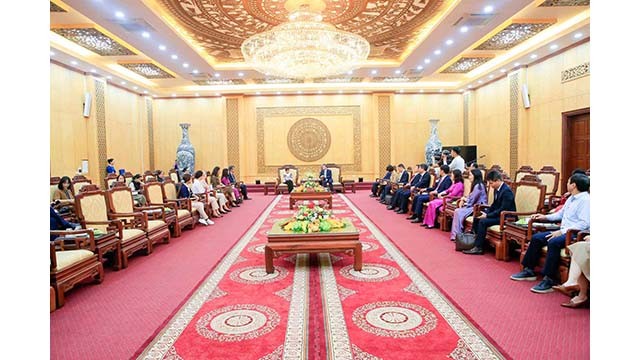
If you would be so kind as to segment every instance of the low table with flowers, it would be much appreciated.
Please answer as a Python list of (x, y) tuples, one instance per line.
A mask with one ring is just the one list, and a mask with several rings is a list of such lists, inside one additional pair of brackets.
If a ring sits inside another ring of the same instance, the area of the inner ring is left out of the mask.
[(332, 194), (325, 188), (320, 185), (314, 180), (308, 179), (301, 185), (293, 189), (290, 195), (289, 202), (290, 209), (293, 209), (294, 205), (299, 201), (318, 201), (323, 200), (327, 203), (329, 208), (332, 208)]
[(328, 253), (339, 252), (354, 256), (354, 270), (361, 271), (362, 267), (362, 246), (359, 240), (359, 231), (353, 224), (348, 221), (335, 218), (330, 211), (317, 206), (307, 207), (303, 205), (293, 217), (275, 223), (267, 235), (268, 242), (265, 247), (265, 255), (266, 273), (274, 273), (273, 259), (285, 254), (300, 253)]

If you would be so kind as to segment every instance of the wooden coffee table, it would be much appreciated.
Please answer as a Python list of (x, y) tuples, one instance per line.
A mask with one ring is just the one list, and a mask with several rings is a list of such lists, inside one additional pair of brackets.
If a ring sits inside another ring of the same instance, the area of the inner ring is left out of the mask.
[(302, 201), (309, 200), (307, 201), (320, 200), (326, 200), (330, 209), (332, 208), (332, 193), (324, 191), (326, 192), (292, 192), (289, 199), (290, 205), (290, 209), (293, 209), (294, 205), (297, 201)]
[(274, 273), (273, 259), (285, 254), (298, 253), (328, 253), (341, 252), (354, 257), (354, 270), (361, 271), (362, 267), (362, 246), (359, 240), (359, 231), (354, 225), (345, 220), (346, 227), (339, 229), (335, 229), (330, 232), (306, 233), (296, 233), (283, 230), (280, 226), (279, 222), (275, 223), (267, 235), (268, 242), (265, 247), (265, 257), (266, 273)]

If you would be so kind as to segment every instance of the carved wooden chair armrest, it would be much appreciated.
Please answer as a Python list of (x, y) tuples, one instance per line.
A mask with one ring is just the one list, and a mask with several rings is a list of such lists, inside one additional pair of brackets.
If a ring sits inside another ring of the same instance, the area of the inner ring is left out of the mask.
[(172, 202), (177, 205), (177, 209), (181, 209), (188, 210), (190, 213), (192, 209), (191, 202), (191, 198), (178, 198), (180, 199), (171, 200), (167, 200)]
[(566, 247), (576, 242), (580, 241), (584, 241), (584, 237), (590, 233), (588, 232), (584, 233), (586, 234), (581, 234), (582, 232), (581, 230), (573, 229), (568, 229), (566, 233), (565, 240), (565, 247)]
[(93, 252), (95, 249), (95, 239), (93, 231), (86, 229), (81, 229), (77, 230), (51, 230), (49, 234), (57, 236), (53, 243), (62, 250), (69, 249), (80, 249), (87, 248)]
[(164, 207), (162, 206), (147, 206), (145, 207), (135, 207), (134, 210), (140, 211), (144, 212), (147, 216), (147, 220), (151, 219), (152, 220), (160, 220), (164, 221), (166, 220), (165, 216)]
[(164, 212), (164, 208), (169, 208), (175, 213), (177, 213), (177, 208), (178, 208), (176, 203), (170, 200), (167, 200), (167, 202), (161, 203), (151, 203), (148, 205), (155, 206), (160, 206), (163, 208), (163, 212)]
[(551, 221), (544, 219), (537, 219), (535, 220), (531, 218), (528, 223), (527, 231), (526, 242), (530, 241), (530, 240), (534, 233), (539, 231), (540, 229), (537, 227), (533, 226), (534, 223), (560, 223), (557, 221)]
[(475, 206), (474, 204), (473, 217), (475, 218), (480, 215), (481, 211), (484, 209), (490, 208), (490, 205), (484, 204), (476, 204)]
[(532, 215), (536, 214), (536, 212), (527, 212), (507, 211), (502, 211), (500, 214), (500, 226), (501, 232), (504, 228), (504, 224), (505, 224), (507, 220), (507, 216), (510, 220), (517, 220), (519, 216), (523, 216)]
[(142, 212), (133, 212), (131, 213), (113, 213), (109, 214), (109, 218), (114, 218), (122, 222), (123, 228), (132, 229), (148, 229), (148, 218), (146, 213)]
[(88, 225), (107, 225), (107, 230), (110, 231), (114, 231), (119, 235), (117, 235), (121, 240), (123, 236), (123, 225), (121, 221), (119, 220), (110, 220), (108, 221), (85, 221), (85, 224), (88, 228)]
[(446, 195), (441, 199), (443, 200), (442, 209), (446, 209), (448, 204), (452, 204), (454, 201), (458, 201), (463, 197), (459, 196), (452, 196)]

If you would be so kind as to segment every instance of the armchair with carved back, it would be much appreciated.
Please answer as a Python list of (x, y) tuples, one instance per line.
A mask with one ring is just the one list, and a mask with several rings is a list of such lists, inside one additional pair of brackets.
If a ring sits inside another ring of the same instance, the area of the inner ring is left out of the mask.
[(78, 284), (90, 280), (101, 283), (104, 277), (104, 272), (102, 263), (98, 260), (98, 256), (94, 253), (96, 246), (93, 232), (89, 230), (83, 229), (84, 230), (62, 231), (51, 231), (50, 234), (57, 236), (54, 241), (50, 241), (50, 284), (54, 288), (56, 297), (56, 304), (58, 308), (63, 306), (65, 302), (64, 293), (68, 291)]
[(112, 183), (116, 182), (118, 175), (113, 173), (109, 173), (111, 174), (107, 174), (107, 175), (104, 179), (105, 190), (106, 189), (110, 189), (112, 184)]
[(300, 179), (299, 169), (293, 165), (284, 165), (279, 167), (276, 181), (276, 194), (281, 194), (289, 191), (286, 182), (285, 184), (284, 180), (285, 169), (289, 167), (289, 171), (292, 175), (294, 187), (299, 185)]
[(184, 228), (188, 227), (192, 230), (194, 228), (199, 216), (196, 209), (192, 207), (190, 198), (182, 198), (180, 200), (177, 196), (177, 191), (176, 184), (172, 182), (166, 182), (162, 184), (162, 190), (163, 198), (165, 203), (171, 203), (175, 204), (176, 215), (177, 219), (176, 220), (177, 228), (181, 233)]
[(344, 193), (344, 188), (342, 176), (341, 168), (339, 165), (332, 163), (328, 163), (324, 165), (326, 165), (327, 169), (331, 170), (333, 182), (333, 187), (334, 191), (338, 192), (339, 191), (343, 193)]
[[(121, 220), (117, 215), (113, 215), (109, 213), (109, 208), (106, 191), (99, 190), (82, 191), (76, 198), (79, 214), (79, 218), (83, 228), (93, 228), (100, 232), (97, 243), (98, 255), (100, 259), (105, 252), (112, 250), (117, 254), (114, 263), (115, 268), (126, 268), (128, 265), (128, 260), (136, 251), (146, 249), (146, 254), (150, 254), (152, 251), (146, 232), (135, 226), (140, 224), (143, 220), (144, 214), (136, 215), (132, 215), (133, 219), (127, 222)], [(111, 240), (115, 237), (115, 241)]]
[(515, 177), (515, 181), (517, 182), (521, 181), (524, 176), (527, 175), (535, 175), (535, 171), (534, 170), (531, 166), (527, 165), (522, 165), (517, 171), (516, 169)]
[(77, 175), (73, 177), (72, 182), (72, 187), (74, 194), (78, 194), (82, 188), (83, 186), (92, 184), (91, 180), (87, 178), (83, 175)]
[(180, 182), (178, 174), (176, 170), (175, 169), (171, 169), (170, 171), (169, 169), (169, 175), (171, 179), (174, 183), (178, 183)]
[(119, 219), (123, 224), (123, 228), (139, 229), (145, 232), (149, 242), (149, 250), (152, 251), (154, 244), (163, 242), (168, 243), (170, 236), (168, 225), (164, 220), (164, 208), (160, 206), (147, 206), (145, 207), (135, 206), (132, 194), (131, 189), (125, 186), (116, 186), (107, 191), (107, 197), (109, 208), (109, 217)]
[(535, 173), (547, 187), (547, 193), (545, 199), (546, 209), (551, 209), (552, 199), (557, 195), (559, 184), (560, 177), (560, 173), (552, 166), (543, 166), (540, 170), (535, 172)]
[(156, 181), (154, 181), (143, 184), (144, 195), (147, 200), (149, 206), (159, 206), (163, 207), (164, 216), (164, 220), (168, 225), (171, 230), (171, 235), (174, 237), (179, 237), (181, 233), (180, 228), (177, 222), (177, 206), (175, 202), (166, 201), (162, 184)]

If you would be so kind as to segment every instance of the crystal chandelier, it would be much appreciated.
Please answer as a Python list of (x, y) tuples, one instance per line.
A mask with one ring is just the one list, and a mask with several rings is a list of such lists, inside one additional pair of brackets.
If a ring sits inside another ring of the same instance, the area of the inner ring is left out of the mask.
[(370, 49), (369, 43), (361, 36), (336, 29), (332, 24), (323, 22), (321, 13), (327, 5), (321, 0), (289, 0), (285, 3), (285, 7), (289, 12), (289, 21), (279, 25), (268, 31), (254, 35), (243, 42), (241, 48), (245, 61), (255, 69), (267, 75), (299, 79), (325, 77), (343, 74), (360, 66), (367, 59)]

